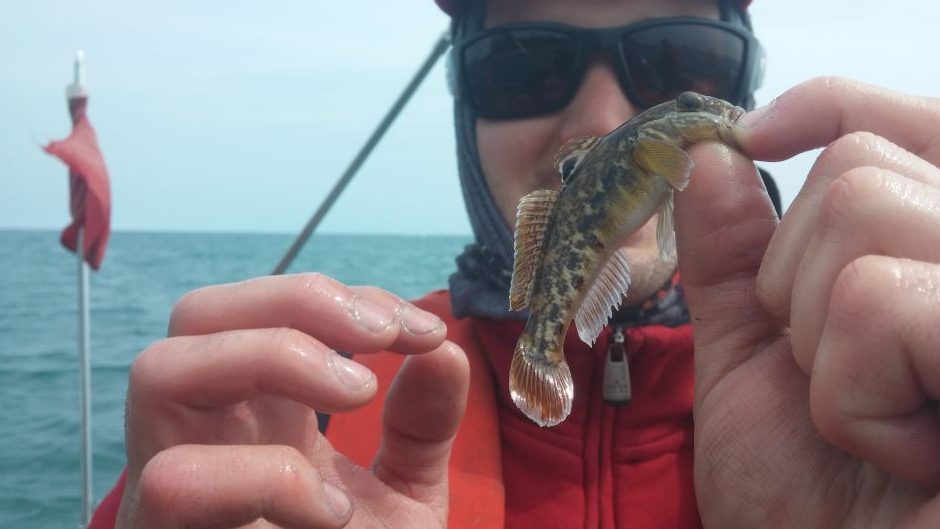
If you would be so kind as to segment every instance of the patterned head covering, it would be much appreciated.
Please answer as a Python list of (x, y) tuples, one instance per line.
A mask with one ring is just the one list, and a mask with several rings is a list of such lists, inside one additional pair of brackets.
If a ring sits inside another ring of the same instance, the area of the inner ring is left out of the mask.
[[(454, 106), (454, 115), (458, 169), (463, 194), (475, 240), (457, 258), (457, 271), (449, 278), (453, 310), (456, 317), (472, 316), (502, 319), (526, 319), (529, 311), (508, 311), (508, 295), (513, 264), (513, 236), (491, 194), (483, 174), (477, 147), (475, 117), (471, 105), (457, 96)], [(616, 322), (631, 325), (655, 323), (677, 325), (689, 321), (680, 283), (674, 277), (647, 301), (621, 310), (614, 318)], [(456, 45), (484, 30), (485, 0), (436, 0), (437, 4), (452, 17), (451, 32), (452, 42)], [(750, 0), (737, 0), (731, 5), (729, 0), (719, 0), (723, 19), (750, 27), (744, 9)]]

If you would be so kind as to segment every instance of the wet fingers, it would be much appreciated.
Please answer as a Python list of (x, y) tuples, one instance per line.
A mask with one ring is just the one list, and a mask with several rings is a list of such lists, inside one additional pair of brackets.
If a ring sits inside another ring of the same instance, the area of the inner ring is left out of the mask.
[(787, 211), (770, 243), (758, 277), (758, 294), (762, 304), (782, 322), (789, 323), (791, 304), (791, 295), (798, 266), (816, 229), (831, 184), (857, 167), (877, 167), (906, 177), (934, 188), (940, 188), (940, 170), (890, 141), (870, 133), (852, 133), (838, 139), (826, 148), (815, 163), (798, 195)]
[(353, 507), (348, 495), (337, 486), (322, 479), (320, 475), (300, 453), (291, 448), (280, 446), (219, 446), (179, 445), (157, 454), (142, 470), (135, 494), (140, 499), (131, 524), (136, 527), (156, 529), (234, 527), (253, 524), (262, 519), (282, 527), (299, 528), (340, 528), (351, 518)]
[(940, 398), (940, 285), (940, 264), (878, 256), (868, 256), (855, 261), (840, 274), (835, 285), (821, 340), (812, 370), (810, 395), (812, 415), (819, 431), (833, 444), (894, 474), (930, 489), (940, 486), (940, 463), (935, 456), (940, 440), (940, 420), (936, 412), (936, 403)]
[(325, 275), (309, 273), (283, 276), (268, 276), (237, 283), (207, 287), (187, 294), (174, 307), (169, 328), (170, 336), (210, 334), (230, 330), (286, 327), (296, 329), (314, 337), (333, 349), (357, 353), (366, 353), (390, 349), (405, 354), (428, 352), (443, 342), (446, 331), (440, 319), (409, 304), (394, 295), (378, 295), (378, 289), (349, 287)]
[(790, 316), (791, 342), (796, 361), (805, 372), (809, 372), (818, 345), (836, 280), (845, 267), (857, 259), (869, 255), (882, 255), (940, 263), (940, 207), (940, 189), (887, 170), (870, 167), (849, 171), (830, 185), (820, 207), (819, 218), (805, 249), (793, 280)]
[(397, 296), (385, 290), (376, 287), (362, 286), (352, 288), (361, 299), (378, 306), (394, 307), (392, 321), (392, 325), (397, 327), (398, 331), (394, 343), (389, 346), (392, 350), (415, 351), (426, 351), (438, 346), (446, 335), (447, 330), (445, 324), (436, 316), (419, 308)]
[(157, 343), (139, 356), (131, 368), (130, 394), (133, 401), (143, 403), (148, 401), (171, 402), (198, 408), (220, 408), (266, 395), (279, 396), (304, 404), (312, 409), (331, 412), (351, 409), (367, 402), (375, 394), (376, 382), (374, 374), (364, 366), (342, 357), (312, 337), (291, 328), (228, 331), (207, 335), (170, 338)]

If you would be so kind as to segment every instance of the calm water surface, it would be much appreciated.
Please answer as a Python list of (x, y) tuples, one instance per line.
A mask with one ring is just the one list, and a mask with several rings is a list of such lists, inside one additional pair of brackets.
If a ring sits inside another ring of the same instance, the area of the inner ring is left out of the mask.
[[(57, 232), (0, 231), (0, 462), (0, 527), (69, 528), (79, 527), (80, 498), (76, 258), (60, 247)], [(269, 273), (293, 240), (292, 236), (253, 234), (114, 233), (101, 271), (91, 275), (94, 475), (95, 501), (108, 492), (124, 465), (123, 414), (128, 368), (136, 355), (149, 344), (163, 337), (172, 304), (184, 293), (200, 286), (241, 280)], [(320, 271), (349, 284), (378, 285), (409, 299), (433, 289), (445, 287), (457, 255), (469, 237), (421, 237), (320, 235), (311, 240), (290, 271)]]

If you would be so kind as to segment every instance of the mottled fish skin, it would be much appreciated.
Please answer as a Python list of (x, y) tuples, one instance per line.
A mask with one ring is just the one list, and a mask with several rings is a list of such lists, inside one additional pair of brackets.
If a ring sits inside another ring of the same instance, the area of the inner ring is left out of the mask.
[(528, 304), (530, 315), (524, 331), (517, 344), (510, 375), (510, 392), (516, 405), (535, 422), (543, 426), (552, 426), (564, 420), (570, 412), (573, 398), (573, 383), (564, 357), (563, 344), (569, 326), (595, 280), (615, 251), (620, 249), (626, 237), (643, 226), (673, 194), (673, 186), (665, 179), (639, 166), (635, 159), (638, 142), (644, 139), (657, 140), (684, 149), (694, 142), (705, 140), (721, 141), (732, 146), (731, 126), (744, 111), (724, 101), (685, 92), (678, 99), (651, 108), (622, 125), (599, 141), (569, 176), (553, 207), (544, 235), (540, 266), (533, 277)]

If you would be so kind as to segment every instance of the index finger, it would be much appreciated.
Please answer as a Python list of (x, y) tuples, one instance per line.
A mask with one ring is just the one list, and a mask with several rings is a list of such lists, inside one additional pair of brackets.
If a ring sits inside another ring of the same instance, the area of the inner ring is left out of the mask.
[(437, 316), (422, 310), (392, 294), (373, 288), (352, 288), (322, 274), (307, 273), (301, 274), (262, 277), (236, 283), (206, 287), (189, 293), (179, 300), (171, 313), (168, 336), (201, 335), (241, 329), (292, 328), (312, 336), (330, 348), (357, 353), (365, 353), (389, 349), (406, 354), (427, 352), (439, 346), (446, 336), (446, 326)]
[(940, 99), (916, 96), (892, 91), (884, 88), (838, 77), (820, 77), (803, 83), (787, 91), (768, 105), (744, 115), (734, 129), (735, 137), (743, 153), (757, 160), (778, 161), (812, 149), (822, 147), (852, 132), (867, 131), (883, 137), (934, 164), (940, 163), (940, 129), (936, 128), (940, 120)]

